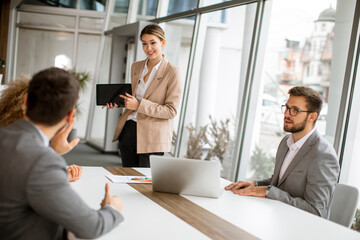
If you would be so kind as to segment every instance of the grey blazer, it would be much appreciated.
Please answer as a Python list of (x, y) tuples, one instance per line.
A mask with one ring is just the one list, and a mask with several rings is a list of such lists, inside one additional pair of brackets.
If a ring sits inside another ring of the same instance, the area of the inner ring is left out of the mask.
[(338, 179), (339, 171), (339, 164), (337, 156), (333, 148), (323, 136), (316, 130), (307, 140), (298, 152), (286, 170), (282, 178), (278, 181), (280, 170), (285, 157), (288, 151), (287, 140), (291, 135), (287, 135), (282, 139), (277, 152), (274, 172), (271, 178), (260, 181), (257, 181), (258, 186), (272, 185), (267, 196), (269, 198), (278, 200), (322, 217), (326, 218), (333, 191)]
[(41, 135), (33, 124), (22, 119), (9, 126), (0, 128), (0, 167), (1, 171), (0, 178), (0, 239), (63, 239), (64, 229), (71, 231), (79, 238), (95, 238), (109, 231), (120, 223), (124, 217), (108, 205), (98, 210), (90, 209), (72, 189), (68, 181), (65, 160), (54, 152), (51, 148), (44, 145)]

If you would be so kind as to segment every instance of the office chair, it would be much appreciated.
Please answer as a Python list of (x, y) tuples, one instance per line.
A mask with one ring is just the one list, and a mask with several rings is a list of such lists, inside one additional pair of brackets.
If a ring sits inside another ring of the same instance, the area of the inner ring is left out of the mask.
[(338, 183), (335, 187), (332, 200), (330, 206), (330, 211), (328, 219), (333, 222), (340, 224), (346, 227), (350, 227), (354, 219), (355, 213), (357, 208), (359, 195), (357, 188), (343, 184)]

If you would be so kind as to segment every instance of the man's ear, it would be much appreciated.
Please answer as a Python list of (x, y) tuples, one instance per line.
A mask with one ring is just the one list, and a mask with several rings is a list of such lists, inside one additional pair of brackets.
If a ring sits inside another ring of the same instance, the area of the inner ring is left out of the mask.
[(66, 116), (66, 122), (68, 122), (69, 124), (70, 121), (74, 116), (76, 112), (76, 110), (74, 107)]
[(309, 114), (310, 118), (309, 119), (313, 122), (315, 122), (318, 117), (318, 114), (316, 112), (312, 112)]

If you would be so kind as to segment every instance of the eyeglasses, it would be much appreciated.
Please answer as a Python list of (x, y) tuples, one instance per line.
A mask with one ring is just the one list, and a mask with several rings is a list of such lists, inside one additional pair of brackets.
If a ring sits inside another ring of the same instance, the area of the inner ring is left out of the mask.
[(284, 113), (288, 110), (289, 110), (289, 114), (292, 116), (296, 116), (298, 113), (299, 112), (314, 112), (312, 111), (301, 110), (294, 107), (290, 107), (287, 105), (282, 105), (281, 107), (282, 113)]

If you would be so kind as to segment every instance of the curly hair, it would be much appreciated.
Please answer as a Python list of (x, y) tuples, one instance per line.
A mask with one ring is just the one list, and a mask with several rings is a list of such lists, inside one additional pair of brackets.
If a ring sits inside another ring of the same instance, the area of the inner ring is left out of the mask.
[(30, 77), (26, 75), (20, 75), (16, 80), (8, 83), (6, 88), (1, 92), (0, 99), (0, 126), (5, 126), (9, 125), (13, 123), (19, 119), (24, 117), (25, 112), (24, 97), (25, 93), (27, 93), (30, 79)]

